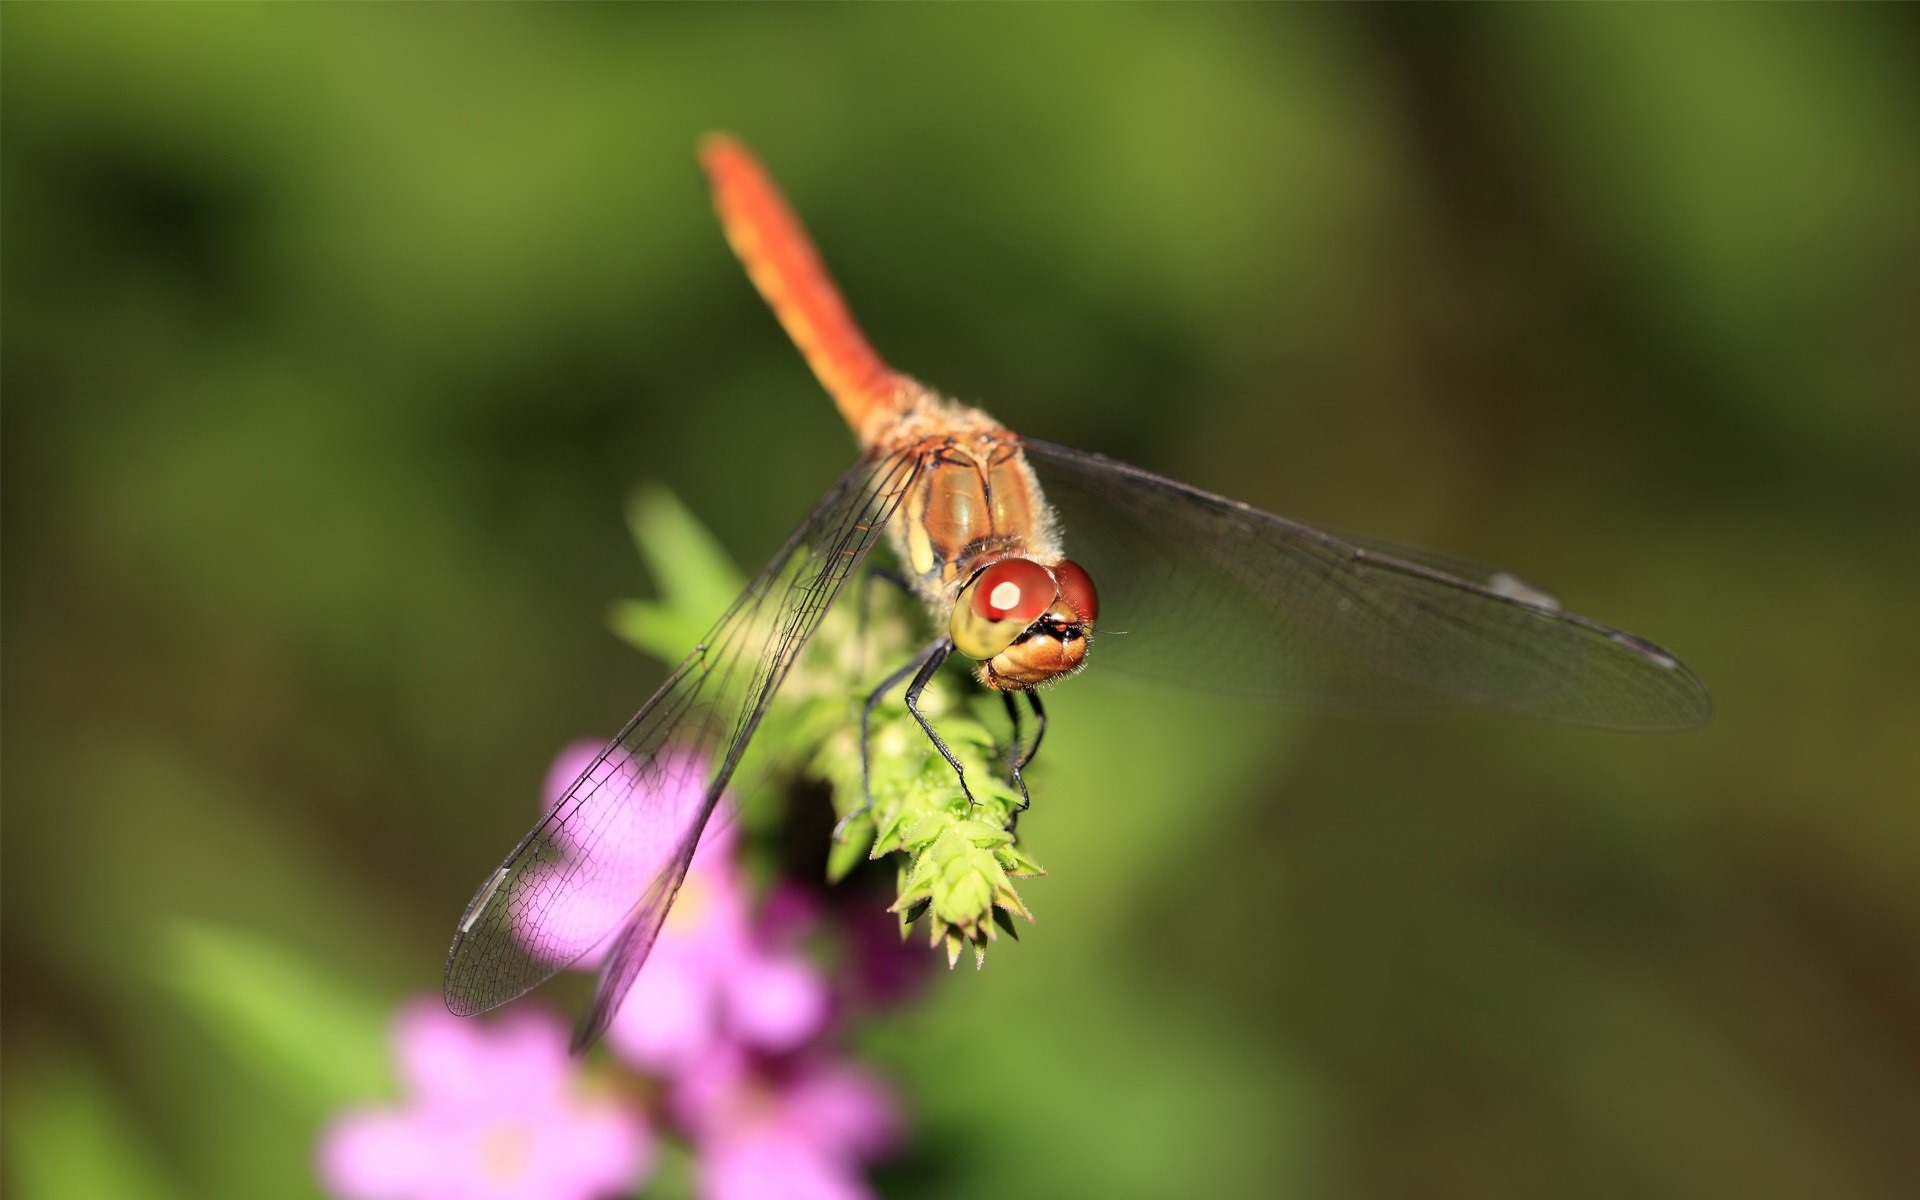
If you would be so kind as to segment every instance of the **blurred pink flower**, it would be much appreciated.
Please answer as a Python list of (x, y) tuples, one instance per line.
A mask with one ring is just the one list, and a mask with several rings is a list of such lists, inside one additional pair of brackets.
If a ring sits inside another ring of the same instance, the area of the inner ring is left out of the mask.
[(899, 1138), (900, 1120), (892, 1093), (877, 1078), (850, 1065), (816, 1054), (774, 1061), (753, 1058), (734, 1046), (720, 1047), (678, 1078), (670, 1100), (678, 1119), (689, 1132), (697, 1150), (702, 1193), (710, 1200), (754, 1200), (774, 1196), (802, 1200), (858, 1200), (872, 1195), (859, 1168), (887, 1152)]
[(553, 811), (583, 774), (591, 779), (572, 799), (573, 816), (555, 832), (554, 843), (565, 860), (541, 866), (532, 884), (532, 899), (514, 909), (518, 938), (534, 956), (554, 965), (596, 971), (604, 955), (604, 940), (618, 926), (698, 818), (708, 783), (704, 760), (691, 754), (666, 753), (653, 760), (643, 772), (627, 760), (596, 761), (603, 747), (596, 743), (577, 742), (564, 749), (551, 766), (543, 788), (543, 812)]
[[(724, 1039), (771, 1051), (792, 1050), (821, 1030), (829, 1014), (829, 994), (824, 979), (800, 956), (777, 949), (753, 919), (748, 891), (737, 869), (735, 830), (722, 812), (708, 824), (674, 903), (645, 964), (609, 1030), (608, 1041), (615, 1051), (642, 1068), (672, 1073), (697, 1062)], [(551, 903), (540, 906), (543, 935), (587, 941), (615, 925), (642, 892), (698, 809), (707, 773), (697, 760), (664, 758), (648, 779), (654, 790), (645, 794), (633, 770), (604, 763), (594, 769), (602, 784), (590, 802), (608, 807), (594, 847), (594, 879), (618, 881), (618, 886), (582, 886), (577, 880), (555, 885)], [(546, 780), (546, 804), (550, 809), (593, 762), (599, 746), (579, 742), (559, 755)], [(601, 954), (597, 949), (572, 964), (579, 969), (596, 970)], [(617, 854), (626, 865), (607, 862)]]
[(731, 826), (708, 829), (647, 963), (608, 1032), (609, 1045), (638, 1066), (664, 1071), (682, 1070), (706, 1056), (724, 1039), (775, 1052), (795, 1048), (821, 1029), (828, 1015), (828, 990), (822, 976), (800, 956), (772, 950), (758, 932), (749, 910), (749, 898), (735, 861), (736, 836)]
[(848, 949), (845, 986), (852, 1000), (869, 1008), (886, 1008), (903, 1004), (915, 996), (927, 983), (936, 966), (945, 967), (939, 950), (928, 946), (922, 937), (902, 937), (897, 914), (888, 907), (888, 900), (865, 890), (835, 897), (836, 923)]
[(831, 929), (839, 952), (832, 973), (836, 1012), (843, 1016), (863, 1010), (884, 1009), (904, 1004), (922, 990), (936, 969), (946, 967), (941, 952), (921, 938), (902, 938), (898, 916), (889, 906), (894, 897), (870, 883), (843, 881), (824, 892), (790, 878), (780, 881), (762, 903), (756, 927), (769, 945), (793, 945), (824, 925)]
[(349, 1200), (587, 1200), (635, 1191), (652, 1168), (653, 1134), (639, 1115), (610, 1102), (596, 1103), (579, 1096), (576, 1065), (567, 1055), (567, 1029), (545, 1014), (522, 1010), (491, 1026), (451, 1016), (434, 999), (404, 1007), (395, 1024), (395, 1047), (406, 1098), (401, 1108), (355, 1110), (342, 1114), (322, 1133), (318, 1170), (325, 1189)]

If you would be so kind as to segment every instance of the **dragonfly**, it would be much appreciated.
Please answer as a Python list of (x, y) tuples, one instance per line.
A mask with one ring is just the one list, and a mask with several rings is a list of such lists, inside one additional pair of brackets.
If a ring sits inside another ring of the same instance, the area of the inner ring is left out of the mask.
[[(444, 971), (444, 1000), (455, 1014), (473, 1015), (515, 999), (565, 968), (598, 955), (600, 978), (573, 1040), (580, 1051), (603, 1034), (641, 968), (669, 912), (702, 835), (777, 693), (830, 607), (881, 542), (888, 544), (904, 584), (923, 602), (936, 635), (867, 698), (861, 734), (881, 697), (904, 684), (907, 707), (967, 788), (964, 772), (916, 701), (953, 654), (970, 661), (979, 684), (1000, 695), (1014, 726), (1012, 783), (1037, 751), (1047, 723), (1040, 690), (1096, 662), (1098, 671), (1249, 698), (1388, 712), (1470, 704), (1605, 730), (1678, 731), (1704, 724), (1712, 708), (1705, 686), (1678, 658), (1650, 641), (1564, 609), (1550, 593), (1514, 575), (1289, 520), (1101, 455), (1024, 436), (890, 367), (869, 344), (788, 203), (754, 155), (727, 134), (704, 138), (699, 152), (724, 234), (755, 285), (851, 428), (861, 453), (682, 663), (482, 885), (460, 920)], [(1021, 749), (1020, 704), (1035, 722), (1033, 745)]]

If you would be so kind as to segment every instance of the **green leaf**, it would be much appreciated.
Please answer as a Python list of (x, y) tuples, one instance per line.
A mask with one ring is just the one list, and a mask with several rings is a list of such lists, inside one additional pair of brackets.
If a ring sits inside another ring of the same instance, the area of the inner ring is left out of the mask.
[(163, 982), (241, 1062), (297, 1100), (332, 1106), (391, 1091), (392, 1085), (386, 1045), (387, 1006), (342, 984), (338, 979), (273, 942), (252, 934), (187, 919), (176, 919), (164, 934)]
[(644, 601), (623, 601), (615, 604), (610, 612), (609, 625), (617, 637), (647, 654), (670, 665), (677, 663), (697, 644), (710, 626), (656, 603)]
[(616, 606), (610, 620), (617, 635), (668, 664), (680, 662), (744, 588), (744, 578), (722, 547), (672, 493), (661, 487), (638, 490), (628, 505), (628, 524), (642, 557), (660, 593), (659, 601), (627, 601)]

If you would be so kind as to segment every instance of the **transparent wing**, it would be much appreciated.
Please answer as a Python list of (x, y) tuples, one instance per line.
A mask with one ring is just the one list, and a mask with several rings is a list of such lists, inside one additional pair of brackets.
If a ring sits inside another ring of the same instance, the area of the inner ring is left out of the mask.
[(443, 975), (446, 1005), (456, 1014), (473, 1015), (513, 999), (596, 951), (604, 954), (595, 1000), (575, 1035), (580, 1048), (603, 1032), (650, 949), (687, 869), (703, 829), (776, 691), (843, 584), (867, 554), (917, 470), (916, 458), (866, 458), (841, 478), (712, 630), (481, 887), (458, 926)]
[(1516, 576), (1473, 568), (1444, 558), (1342, 537), (1262, 512), (1099, 455), (1029, 439), (1026, 454), (1060, 517), (1068, 555), (1088, 569), (1101, 593), (1101, 614), (1090, 659), (1094, 667), (1217, 692), (1366, 709), (1407, 710), (1465, 701), (1575, 724), (1623, 730), (1678, 730), (1701, 725), (1711, 712), (1707, 690), (1677, 658), (1648, 641), (1562, 609), (1551, 595)]

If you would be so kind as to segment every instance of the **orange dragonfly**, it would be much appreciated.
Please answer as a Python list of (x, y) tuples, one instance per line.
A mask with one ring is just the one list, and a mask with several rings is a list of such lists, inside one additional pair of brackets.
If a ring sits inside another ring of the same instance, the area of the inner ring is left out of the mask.
[[(596, 995), (575, 1036), (581, 1048), (602, 1034), (649, 953), (706, 824), (781, 683), (845, 584), (883, 536), (938, 634), (878, 688), (865, 709), (905, 681), (908, 708), (966, 785), (960, 766), (915, 703), (937, 670), (955, 651), (973, 661), (979, 683), (1001, 694), (1015, 726), (1012, 783), (1037, 749), (1046, 721), (1038, 689), (1097, 661), (1099, 669), (1252, 697), (1395, 711), (1466, 702), (1607, 730), (1679, 730), (1703, 724), (1711, 710), (1706, 688), (1677, 658), (1648, 641), (1562, 609), (1553, 597), (1517, 577), (1293, 522), (1099, 455), (1025, 437), (889, 367), (866, 341), (782, 195), (754, 157), (731, 137), (710, 135), (700, 149), (720, 220), (732, 248), (854, 433), (863, 452), (672, 675), (483, 885), (459, 923), (443, 979), (448, 1007), (464, 1016), (499, 1006), (596, 951), (603, 954)], [(1035, 743), (1021, 752), (1017, 698), (1036, 719)]]

